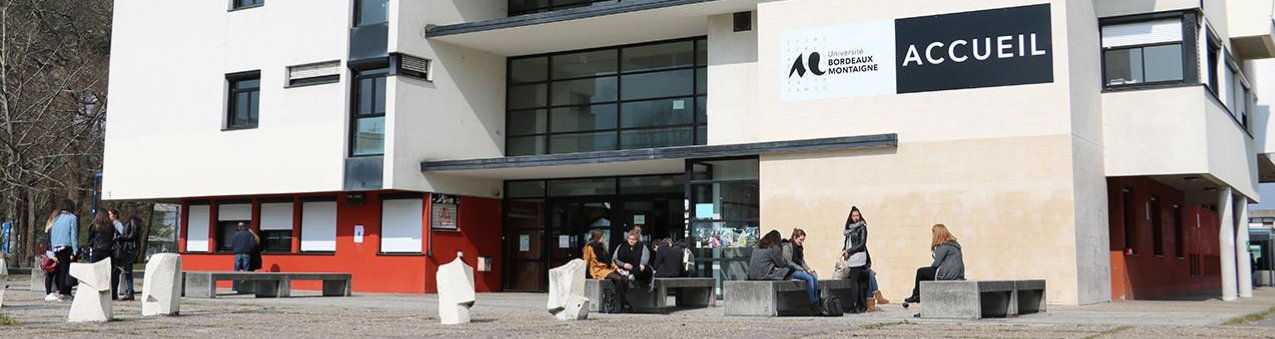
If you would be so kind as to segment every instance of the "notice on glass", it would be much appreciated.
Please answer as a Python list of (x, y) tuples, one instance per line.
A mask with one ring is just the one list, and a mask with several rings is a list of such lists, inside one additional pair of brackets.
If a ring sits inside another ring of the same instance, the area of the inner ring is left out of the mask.
[(524, 234), (519, 236), (519, 250), (522, 252), (526, 252), (530, 250), (530, 235)]
[(700, 203), (695, 205), (695, 217), (700, 219), (704, 219), (711, 218), (715, 211), (713, 203)]
[(363, 243), (364, 241), (364, 226), (362, 225), (355, 225), (354, 228), (354, 242), (357, 243)]
[(559, 238), (559, 245), (558, 243), (559, 248), (569, 248), (570, 246), (570, 236), (568, 235), (560, 235)]
[(644, 225), (645, 223), (645, 215), (634, 215), (634, 224), (637, 225)]

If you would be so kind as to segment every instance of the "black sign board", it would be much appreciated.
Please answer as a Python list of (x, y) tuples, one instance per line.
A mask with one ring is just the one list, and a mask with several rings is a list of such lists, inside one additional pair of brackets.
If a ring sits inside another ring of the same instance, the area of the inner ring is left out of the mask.
[(1053, 82), (1053, 58), (1050, 4), (1035, 5), (900, 19), (895, 21), (896, 77), (897, 93), (904, 93)]

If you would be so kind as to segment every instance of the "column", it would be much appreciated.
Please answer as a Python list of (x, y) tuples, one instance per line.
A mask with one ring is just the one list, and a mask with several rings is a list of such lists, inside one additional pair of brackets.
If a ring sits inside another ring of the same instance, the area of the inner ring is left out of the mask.
[(1248, 197), (1242, 196), (1237, 196), (1236, 203), (1236, 210), (1238, 217), (1236, 221), (1236, 257), (1238, 269), (1238, 278), (1239, 296), (1245, 298), (1250, 298), (1253, 296), (1252, 289), (1252, 270), (1251, 254), (1248, 248), (1249, 238), (1248, 223)]
[(1222, 299), (1227, 301), (1237, 300), (1236, 257), (1234, 230), (1235, 221), (1233, 217), (1234, 204), (1231, 187), (1223, 187), (1218, 189), (1219, 197), (1219, 236), (1220, 276), (1222, 284)]

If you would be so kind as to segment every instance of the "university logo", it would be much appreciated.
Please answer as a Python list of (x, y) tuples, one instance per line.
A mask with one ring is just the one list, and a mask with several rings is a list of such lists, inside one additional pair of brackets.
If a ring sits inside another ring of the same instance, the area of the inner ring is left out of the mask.
[(825, 71), (821, 69), (821, 56), (819, 52), (810, 52), (808, 59), (805, 54), (798, 55), (791, 68), (788, 75), (788, 78), (792, 78), (794, 74), (798, 77), (803, 77), (807, 72), (807, 64), (808, 66), (809, 72), (816, 76), (821, 76), (825, 74)]

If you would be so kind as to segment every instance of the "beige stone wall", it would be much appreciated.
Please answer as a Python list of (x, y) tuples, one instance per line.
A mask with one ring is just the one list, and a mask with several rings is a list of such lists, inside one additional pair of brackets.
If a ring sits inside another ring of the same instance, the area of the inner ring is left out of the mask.
[(869, 248), (881, 288), (888, 298), (900, 299), (910, 294), (915, 268), (931, 264), (929, 228), (936, 223), (948, 224), (963, 246), (968, 279), (1047, 278), (1050, 302), (1077, 304), (1076, 227), (1074, 217), (1071, 141), (1070, 136), (1051, 136), (998, 138), (955, 141), (902, 143), (898, 148), (884, 148), (861, 152), (824, 152), (764, 156), (761, 160), (761, 202), (764, 227), (787, 234), (796, 226), (808, 232), (806, 256), (814, 269), (825, 275), (830, 274), (843, 243), (842, 228), (851, 205), (858, 206), (868, 220)]

